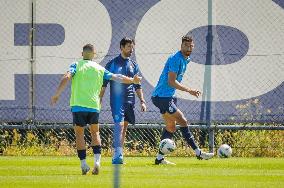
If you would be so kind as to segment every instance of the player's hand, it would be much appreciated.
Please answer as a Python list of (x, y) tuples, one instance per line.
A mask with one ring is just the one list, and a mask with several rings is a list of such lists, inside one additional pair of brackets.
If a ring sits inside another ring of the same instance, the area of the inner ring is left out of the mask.
[(51, 104), (51, 106), (55, 105), (59, 98), (60, 97), (55, 95), (53, 96), (52, 96), (50, 104)]
[(189, 93), (197, 98), (201, 95), (201, 92), (197, 90), (189, 90), (188, 93)]
[(142, 77), (140, 77), (136, 74), (133, 78), (133, 83), (136, 84), (140, 84), (140, 83), (142, 79)]
[(141, 106), (141, 111), (143, 112), (147, 111), (147, 107), (144, 101), (143, 103), (142, 101)]

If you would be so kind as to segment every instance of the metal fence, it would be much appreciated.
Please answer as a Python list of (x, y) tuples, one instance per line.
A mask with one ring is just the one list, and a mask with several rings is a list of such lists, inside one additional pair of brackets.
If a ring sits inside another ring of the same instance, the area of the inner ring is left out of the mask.
[[(209, 139), (210, 150), (219, 144), (219, 134), (224, 130), (210, 127), (215, 125), (226, 124), (238, 125), (250, 123), (257, 125), (268, 125), (267, 130), (274, 124), (283, 125), (284, 119), (284, 31), (284, 0), (263, 0), (260, 4), (259, 0), (221, 0), (217, 1), (207, 0), (196, 1), (192, 0), (177, 1), (167, 0), (133, 0), (108, 1), (74, 0), (67, 1), (61, 0), (0, 0), (0, 42), (0, 109), (1, 139), (5, 138), (5, 144), (9, 143), (6, 139), (14, 136), (13, 128), (17, 132), (26, 132), (38, 130), (31, 135), (41, 138), (43, 134), (56, 134), (56, 139), (60, 139), (62, 135), (68, 135), (68, 145), (72, 145), (73, 132), (69, 128), (61, 128), (55, 125), (71, 124), (72, 119), (69, 107), (70, 86), (63, 94), (57, 106), (53, 108), (49, 104), (50, 98), (55, 91), (61, 77), (65, 73), (72, 62), (80, 58), (82, 46), (87, 43), (95, 44), (98, 55), (96, 61), (103, 65), (119, 54), (119, 42), (125, 35), (136, 39), (136, 49), (132, 58), (138, 62), (143, 78), (142, 86), (148, 107), (148, 112), (140, 113), (138, 104), (135, 111), (138, 124), (145, 124), (149, 126), (130, 129), (128, 141), (135, 140), (140, 143), (144, 143), (148, 134), (158, 136), (154, 139), (148, 138), (151, 147), (157, 144), (156, 140), (159, 136), (161, 129), (151, 125), (161, 123), (162, 119), (157, 108), (152, 105), (150, 101), (151, 94), (168, 56), (180, 48), (181, 36), (188, 34), (194, 36), (195, 48), (182, 83), (203, 92), (201, 99), (196, 99), (181, 92), (177, 92), (178, 99), (178, 106), (192, 124), (205, 125), (207, 132), (196, 129), (196, 136), (201, 135), (200, 144), (207, 148)], [(105, 124), (112, 123), (109, 102), (109, 90), (104, 98), (102, 111), (100, 115), (100, 123)], [(110, 138), (111, 130), (107, 126), (102, 129), (102, 137)], [(42, 134), (42, 126), (54, 124), (54, 129), (45, 129)], [(279, 131), (270, 131), (276, 135), (284, 133), (278, 125)], [(256, 136), (249, 136), (247, 143), (251, 142)], [(110, 149), (109, 141), (103, 141)]]
[[(284, 126), (275, 125), (273, 126), (245, 126), (223, 125), (214, 126), (209, 129), (205, 126), (193, 125), (189, 127), (191, 128), (196, 140), (202, 149), (208, 150), (209, 145), (205, 135), (209, 132), (214, 132), (214, 145), (218, 147), (225, 142), (233, 148), (233, 157), (284, 157)], [(71, 124), (37, 125), (30, 125), (25, 124), (21, 125), (0, 125), (0, 136), (0, 154), (9, 155), (72, 155), (76, 154), (75, 145), (75, 135)], [(126, 156), (152, 156), (156, 154), (160, 136), (163, 125), (154, 124), (150, 125), (141, 125), (129, 126), (124, 147)], [(102, 125), (100, 131), (102, 141), (103, 155), (109, 157), (112, 153), (112, 147), (113, 125)], [(181, 133), (178, 127), (173, 139), (177, 146), (177, 150), (171, 155), (178, 156), (194, 156), (193, 152), (183, 140)], [(85, 139), (88, 147), (91, 142), (90, 132), (86, 129)], [(91, 154), (91, 149), (88, 150)]]

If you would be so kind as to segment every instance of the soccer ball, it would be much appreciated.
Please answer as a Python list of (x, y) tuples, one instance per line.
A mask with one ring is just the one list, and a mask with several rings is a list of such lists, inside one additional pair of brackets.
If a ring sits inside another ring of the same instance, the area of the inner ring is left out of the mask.
[(232, 154), (232, 149), (229, 145), (225, 144), (224, 144), (222, 145), (221, 145), (217, 151), (217, 153), (220, 158), (227, 158), (231, 156)]
[(174, 151), (176, 147), (175, 142), (173, 140), (169, 139), (164, 139), (160, 142), (159, 149), (163, 154), (168, 154)]

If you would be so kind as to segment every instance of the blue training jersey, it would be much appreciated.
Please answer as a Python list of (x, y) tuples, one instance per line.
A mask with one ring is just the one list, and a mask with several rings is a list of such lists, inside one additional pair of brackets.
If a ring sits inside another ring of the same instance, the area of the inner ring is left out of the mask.
[[(72, 112), (100, 112), (96, 109), (88, 108), (79, 106), (73, 106), (71, 109)], [(71, 64), (69, 68), (69, 72), (71, 73), (72, 77), (76, 74), (76, 70), (77, 66), (76, 62), (72, 64)], [(113, 74), (107, 70), (106, 71), (105, 69), (103, 78), (107, 80), (110, 80), (111, 79)]]
[(179, 82), (181, 82), (184, 74), (186, 70), (187, 66), (187, 65), (190, 61), (190, 57), (187, 59), (185, 59), (180, 50), (171, 55), (168, 59), (161, 74), (158, 82), (152, 94), (152, 96), (165, 97), (171, 97), (175, 95), (175, 93), (176, 89), (172, 87), (168, 84), (168, 74), (169, 72), (173, 72), (177, 74), (177, 76), (176, 80)]
[[(141, 85), (139, 84), (125, 84), (116, 82), (112, 80), (110, 80), (104, 79), (103, 87), (107, 87), (107, 86), (110, 81), (110, 101), (111, 105), (122, 103), (126, 103), (133, 104), (135, 103), (135, 90), (140, 89), (141, 89)], [(106, 64), (105, 68), (109, 71), (115, 74), (121, 74), (133, 78), (135, 74), (140, 74), (139, 68), (137, 63), (129, 58), (125, 59), (120, 55), (119, 55)]]

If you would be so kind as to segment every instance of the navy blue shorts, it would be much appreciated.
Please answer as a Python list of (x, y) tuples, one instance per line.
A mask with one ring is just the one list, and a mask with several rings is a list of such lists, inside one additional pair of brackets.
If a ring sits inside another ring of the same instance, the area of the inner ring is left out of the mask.
[(135, 124), (135, 117), (134, 108), (134, 104), (124, 103), (124, 104), (118, 107), (113, 107), (111, 108), (112, 112), (112, 116), (115, 123), (117, 123), (125, 121), (129, 122), (131, 124)]
[(154, 96), (156, 97), (151, 97), (153, 104), (160, 109), (160, 113), (163, 114), (165, 114), (167, 112), (170, 114), (172, 114), (176, 112), (178, 108), (177, 107), (176, 102), (177, 104), (177, 98), (173, 97), (162, 97)]
[(72, 112), (73, 118), (73, 123), (74, 127), (76, 125), (82, 127), (86, 126), (87, 124), (91, 125), (92, 124), (98, 124), (99, 114), (100, 113), (94, 112)]

